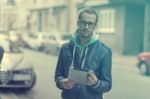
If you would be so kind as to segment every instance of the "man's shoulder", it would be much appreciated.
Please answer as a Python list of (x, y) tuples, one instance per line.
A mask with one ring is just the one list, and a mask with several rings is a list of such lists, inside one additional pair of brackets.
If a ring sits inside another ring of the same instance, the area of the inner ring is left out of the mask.
[(63, 42), (62, 47), (65, 47), (70, 46), (70, 42), (69, 41), (64, 43)]
[[(96, 45), (96, 52), (99, 53), (101, 54), (99, 54), (101, 58), (102, 58), (109, 53), (112, 53), (111, 48), (107, 45), (99, 40), (96, 42), (97, 47)], [(98, 54), (97, 53), (97, 55), (98, 55)]]
[(62, 55), (66, 54), (72, 50), (73, 48), (72, 44), (69, 42), (67, 42), (63, 44), (61, 48), (60, 52)]
[(111, 50), (111, 48), (106, 44), (99, 40), (97, 41), (97, 45), (100, 49), (107, 50)]
[(63, 43), (62, 48), (63, 49), (67, 49), (71, 47), (72, 45), (73, 44), (69, 41), (65, 43)]

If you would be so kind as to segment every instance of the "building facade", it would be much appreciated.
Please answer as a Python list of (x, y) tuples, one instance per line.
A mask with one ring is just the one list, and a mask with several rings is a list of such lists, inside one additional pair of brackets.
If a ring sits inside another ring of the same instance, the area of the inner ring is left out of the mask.
[[(98, 23), (101, 23), (100, 30), (100, 39), (105, 42), (112, 47), (113, 51), (119, 53), (126, 55), (135, 55), (141, 52), (146, 51), (150, 51), (150, 45), (148, 44), (150, 41), (150, 31), (148, 27), (150, 26), (149, 13), (150, 12), (149, 7), (149, 2), (145, 1), (139, 0), (132, 2), (128, 0), (117, 0), (112, 1), (107, 4), (99, 6), (92, 6), (96, 8), (97, 8), (100, 14), (101, 21)], [(103, 12), (104, 10), (104, 14)]]
[[(100, 19), (97, 27), (96, 32), (99, 33), (100, 39), (101, 40), (110, 46), (114, 52), (127, 55), (135, 55), (143, 51), (150, 51), (150, 28), (149, 30), (150, 22), (150, 18), (149, 20), (150, 12), (150, 2), (147, 0), (94, 0), (77, 0), (77, 3), (73, 0), (72, 0), (72, 5), (74, 6), (73, 10), (76, 6), (76, 9), (71, 12), (70, 7), (68, 7), (71, 3), (67, 3), (68, 0), (60, 0), (52, 2), (50, 1), (52, 0), (34, 0), (34, 7), (30, 8), (29, 9), (31, 15), (34, 21), (34, 25), (33, 31), (50, 32), (53, 30), (64, 32), (66, 32), (70, 31), (69, 27), (73, 24), (73, 22), (69, 20), (73, 20), (77, 18), (77, 16), (73, 14), (77, 12), (75, 10), (78, 10), (84, 6), (90, 6), (94, 8), (98, 12)], [(74, 19), (70, 17), (75, 16)]]
[(100, 33), (100, 39), (109, 45), (113, 50), (115, 52), (127, 55), (135, 55), (145, 50), (144, 47), (144, 28), (145, 10), (145, 4), (140, 2), (133, 2), (135, 3), (125, 1), (121, 0), (123, 1), (117, 2), (113, 1), (106, 4), (101, 5), (91, 6), (93, 7), (98, 10), (98, 11), (100, 18), (100, 24), (98, 28), (98, 32)]
[(16, 29), (15, 23), (17, 19), (16, 20), (17, 16), (17, 9), (16, 11), (17, 7), (16, 9), (15, 4), (14, 2), (10, 2), (10, 0), (6, 1), (2, 0), (0, 0), (0, 29), (5, 30), (9, 30)]

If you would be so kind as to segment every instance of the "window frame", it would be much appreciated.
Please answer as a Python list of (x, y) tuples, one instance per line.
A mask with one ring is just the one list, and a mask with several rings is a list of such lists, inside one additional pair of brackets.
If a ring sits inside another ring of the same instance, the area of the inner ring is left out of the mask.
[(108, 9), (103, 9), (99, 11), (99, 15), (100, 19), (99, 17), (100, 20), (98, 24), (98, 26), (97, 31), (101, 33), (111, 33), (109, 34), (115, 33), (115, 21), (116, 23), (115, 19), (116, 15), (116, 10), (113, 8), (106, 8)]

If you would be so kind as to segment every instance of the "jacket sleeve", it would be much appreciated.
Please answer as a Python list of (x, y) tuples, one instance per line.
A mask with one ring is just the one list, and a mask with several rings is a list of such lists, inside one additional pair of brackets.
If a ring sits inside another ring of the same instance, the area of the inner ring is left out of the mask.
[(0, 49), (0, 65), (3, 57), (4, 51), (4, 50), (1, 46)]
[(102, 63), (100, 67), (98, 81), (94, 86), (91, 86), (92, 91), (93, 91), (97, 93), (102, 93), (106, 92), (110, 90), (112, 86), (112, 78), (111, 74), (112, 64), (112, 53), (110, 49), (104, 56), (102, 60)]
[(63, 54), (62, 48), (61, 48), (60, 52), (57, 63), (55, 71), (55, 73), (54, 80), (55, 78), (56, 85), (59, 89), (63, 89), (61, 82), (61, 81), (64, 77), (64, 73), (63, 64), (63, 57), (62, 52)]

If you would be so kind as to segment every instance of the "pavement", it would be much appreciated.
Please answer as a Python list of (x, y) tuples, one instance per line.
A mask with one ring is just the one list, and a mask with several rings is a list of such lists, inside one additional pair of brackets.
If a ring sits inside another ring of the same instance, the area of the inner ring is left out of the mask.
[(112, 62), (123, 63), (124, 64), (133, 65), (137, 64), (137, 60), (136, 56), (130, 55), (122, 55), (114, 53), (112, 57)]

